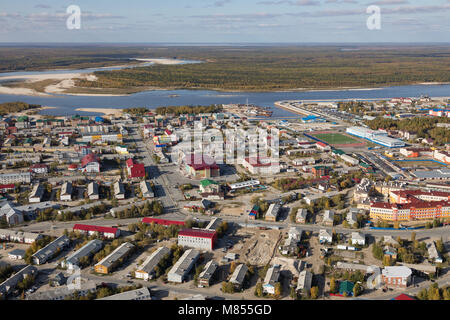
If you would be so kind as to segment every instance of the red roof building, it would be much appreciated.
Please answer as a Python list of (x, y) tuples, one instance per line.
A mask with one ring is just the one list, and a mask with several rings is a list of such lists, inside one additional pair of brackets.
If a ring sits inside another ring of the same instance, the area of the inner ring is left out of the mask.
[(199, 229), (184, 229), (178, 233), (178, 244), (183, 246), (207, 250), (214, 250), (214, 244), (217, 238), (217, 234), (215, 230)]
[(212, 158), (206, 155), (196, 154), (191, 154), (186, 156), (184, 161), (186, 165), (185, 168), (187, 175), (192, 177), (196, 179), (200, 179), (216, 177), (220, 177), (220, 168)]
[(161, 219), (146, 217), (142, 219), (142, 222), (148, 224), (155, 223), (155, 224), (167, 226), (174, 225), (184, 226), (185, 224), (186, 223), (182, 221), (178, 221)]
[(129, 178), (145, 178), (146, 173), (144, 164), (139, 164), (134, 162), (133, 159), (128, 159), (126, 162)]
[(94, 154), (93, 153), (89, 153), (81, 160), (81, 164), (82, 170), (83, 172), (92, 173), (92, 172), (99, 173), (100, 171), (100, 161), (98, 157)]
[(106, 238), (117, 238), (120, 234), (120, 229), (112, 227), (106, 227), (90, 225), (75, 224), (73, 228), (73, 231), (77, 231), (91, 235), (94, 234), (98, 234)]
[(0, 185), (0, 192), (3, 193), (14, 190), (15, 189), (15, 185), (13, 184), (4, 184)]
[(392, 299), (393, 300), (403, 301), (416, 300), (416, 299), (408, 295), (404, 294), (400, 294), (400, 295)]

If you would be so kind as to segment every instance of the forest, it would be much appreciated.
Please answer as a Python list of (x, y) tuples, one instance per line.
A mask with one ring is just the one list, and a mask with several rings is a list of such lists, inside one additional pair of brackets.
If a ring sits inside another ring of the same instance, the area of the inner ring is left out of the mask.
[(178, 65), (159, 65), (129, 69), (96, 72), (97, 81), (78, 80), (77, 86), (87, 88), (146, 90), (153, 88), (188, 89), (210, 89), (236, 91), (267, 91), (340, 88), (345, 87), (376, 87), (401, 85), (426, 82), (450, 82), (450, 46), (446, 45), (349, 45), (333, 46), (329, 45), (315, 46), (225, 46), (203, 47), (140, 45), (142, 46), (98, 46), (18, 47), (0, 47), (0, 72), (70, 68), (101, 67), (115, 65), (136, 64), (131, 58), (172, 58), (201, 61), (203, 63)]
[(38, 105), (34, 105), (22, 102), (6, 102), (8, 103), (4, 103), (0, 104), (0, 115), (4, 115), (12, 113), (16, 113), (21, 112), (27, 110), (40, 108), (42, 106)]

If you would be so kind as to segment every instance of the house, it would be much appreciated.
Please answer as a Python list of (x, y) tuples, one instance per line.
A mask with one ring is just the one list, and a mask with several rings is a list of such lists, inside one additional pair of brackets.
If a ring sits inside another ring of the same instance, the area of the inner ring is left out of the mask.
[(109, 274), (115, 268), (123, 262), (127, 256), (129, 256), (135, 247), (132, 243), (126, 242), (118, 247), (110, 254), (103, 259), (94, 266), (95, 273), (105, 274)]
[(275, 293), (275, 287), (278, 282), (279, 282), (280, 276), (280, 267), (281, 266), (277, 265), (269, 268), (264, 279), (263, 286), (263, 292), (265, 293), (274, 295)]
[(166, 279), (170, 282), (182, 283), (187, 277), (197, 261), (200, 256), (200, 252), (194, 249), (190, 249), (185, 251), (183, 255), (174, 265), (169, 272)]
[(115, 183), (114, 184), (114, 192), (115, 198), (119, 200), (123, 200), (126, 198), (124, 185), (122, 182), (118, 181)]
[(47, 174), (48, 172), (48, 166), (45, 164), (33, 164), (30, 168), (30, 172), (36, 174)]
[(139, 178), (145, 178), (146, 174), (145, 165), (143, 164), (139, 164), (134, 162), (133, 159), (128, 159), (126, 162), (128, 177), (132, 179)]
[(50, 285), (54, 287), (59, 287), (64, 285), (67, 283), (67, 279), (62, 272), (60, 272), (51, 279), (50, 280)]
[(354, 283), (346, 280), (347, 281), (344, 281), (340, 282), (339, 289), (339, 293), (340, 295), (353, 296), (353, 293)]
[(197, 229), (186, 229), (178, 232), (178, 245), (207, 250), (214, 250), (214, 244), (217, 239), (217, 234), (215, 230)]
[(219, 266), (214, 260), (210, 260), (205, 266), (204, 269), (200, 274), (198, 278), (198, 286), (201, 287), (209, 287), (215, 274), (219, 267)]
[(144, 280), (148, 280), (153, 279), (156, 275), (155, 268), (165, 257), (170, 255), (171, 250), (166, 247), (160, 247), (149, 256), (145, 260), (138, 268), (135, 272), (135, 278)]
[(110, 239), (114, 239), (120, 236), (120, 229), (113, 227), (104, 227), (100, 226), (90, 225), (75, 224), (73, 228), (74, 233), (76, 231), (82, 233), (88, 234), (90, 236), (94, 235), (98, 235), (102, 237)]
[(24, 216), (22, 211), (17, 208), (14, 204), (8, 201), (6, 201), (0, 208), (0, 218), (4, 218), (9, 225), (17, 225), (23, 223), (24, 219)]
[(307, 219), (308, 211), (307, 209), (302, 208), (298, 210), (296, 216), (296, 222), (298, 223), (305, 224)]
[(150, 183), (146, 181), (142, 181), (140, 184), (140, 188), (143, 198), (154, 198), (155, 196), (153, 190), (153, 189), (150, 184)]
[(233, 273), (229, 282), (233, 284), (236, 290), (241, 290), (245, 279), (245, 277), (248, 271), (248, 267), (244, 264), (241, 264), (237, 266)]
[(101, 171), (101, 167), (99, 158), (94, 154), (92, 153), (88, 153), (81, 161), (81, 171), (87, 173), (98, 173)]
[(128, 291), (110, 296), (104, 298), (98, 299), (96, 300), (102, 300), (109, 301), (107, 300), (124, 301), (139, 301), (150, 300), (152, 299), (150, 290), (148, 288), (144, 287), (139, 289)]
[(325, 210), (323, 220), (323, 224), (329, 226), (333, 226), (334, 224), (334, 220), (335, 212), (332, 210)]
[(333, 240), (333, 237), (327, 230), (323, 229), (319, 231), (319, 241), (321, 244), (325, 243), (329, 243), (331, 244)]
[(397, 249), (393, 247), (387, 245), (383, 247), (383, 252), (385, 256), (389, 256), (392, 259), (396, 260), (397, 258)]
[(296, 290), (298, 294), (309, 294), (310, 292), (312, 283), (313, 275), (310, 271), (306, 270), (304, 270), (299, 274), (297, 286)]
[(279, 163), (274, 162), (269, 158), (253, 157), (243, 158), (242, 163), (243, 167), (248, 170), (251, 174), (258, 175), (272, 175), (280, 173), (280, 167)]
[(61, 267), (64, 268), (71, 270), (77, 267), (80, 267), (80, 263), (81, 259), (85, 257), (89, 258), (102, 249), (104, 243), (100, 240), (92, 240), (89, 242), (81, 248), (69, 256), (61, 262)]
[(42, 200), (45, 190), (43, 185), (39, 183), (35, 185), (34, 185), (31, 192), (29, 196), (29, 203), (40, 203)]
[(73, 187), (71, 182), (66, 182), (61, 186), (60, 199), (62, 201), (72, 201), (72, 197)]
[(353, 245), (357, 244), (358, 245), (364, 246), (366, 242), (365, 236), (363, 234), (356, 232), (352, 232), (352, 236), (351, 240)]
[(12, 260), (20, 260), (24, 259), (25, 254), (25, 250), (16, 249), (8, 253), (8, 258)]
[(316, 145), (317, 149), (318, 149), (324, 152), (329, 151), (331, 151), (331, 147), (328, 145), (322, 142), (317, 142)]
[(276, 222), (277, 219), (281, 209), (281, 206), (277, 203), (273, 203), (269, 206), (268, 210), (265, 215), (265, 220), (268, 221)]
[(405, 288), (409, 286), (411, 282), (412, 271), (410, 268), (403, 266), (386, 266), (382, 271), (382, 281), (387, 287), (396, 288)]
[(94, 182), (88, 183), (87, 194), (90, 200), (98, 200), (100, 199), (99, 192), (99, 187), (98, 183)]
[(41, 265), (45, 263), (60, 253), (67, 247), (68, 247), (70, 243), (70, 239), (67, 236), (63, 235), (50, 243), (46, 246), (35, 253), (32, 256), (33, 263), (37, 265)]

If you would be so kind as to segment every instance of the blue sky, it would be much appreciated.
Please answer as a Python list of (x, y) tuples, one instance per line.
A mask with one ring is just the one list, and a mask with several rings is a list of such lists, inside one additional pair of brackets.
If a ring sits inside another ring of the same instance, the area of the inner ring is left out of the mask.
[[(450, 0), (238, 0), (131, 0), (123, 1), (109, 0), (29, 0), (9, 1), (3, 0), (0, 4), (0, 42), (146, 42), (201, 43), (272, 43), (287, 42), (291, 43), (328, 42), (450, 42)], [(79, 5), (82, 11), (82, 22), (81, 30), (67, 30), (66, 25), (66, 8), (70, 5)], [(365, 11), (373, 3), (381, 8), (382, 30), (368, 30), (366, 22), (369, 15)]]

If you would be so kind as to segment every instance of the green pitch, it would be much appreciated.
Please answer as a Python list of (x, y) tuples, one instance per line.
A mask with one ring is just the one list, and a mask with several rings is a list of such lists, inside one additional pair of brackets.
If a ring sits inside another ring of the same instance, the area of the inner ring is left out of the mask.
[(344, 145), (347, 144), (353, 144), (360, 143), (360, 142), (352, 138), (342, 134), (338, 133), (332, 134), (334, 133), (328, 133), (324, 134), (313, 134), (311, 135), (331, 145), (340, 144)]

